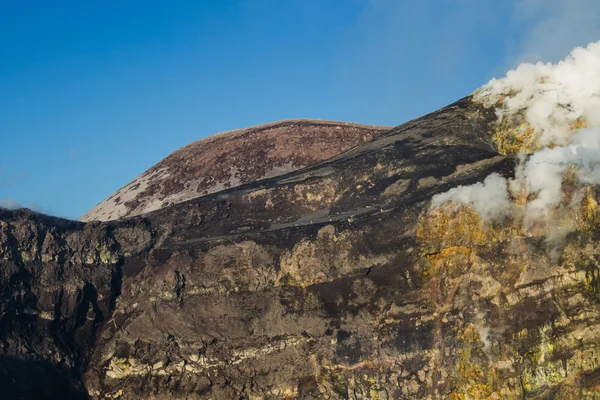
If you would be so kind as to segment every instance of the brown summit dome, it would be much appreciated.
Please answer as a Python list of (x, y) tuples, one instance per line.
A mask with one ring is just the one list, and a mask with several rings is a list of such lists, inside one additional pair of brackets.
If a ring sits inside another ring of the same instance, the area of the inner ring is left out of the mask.
[(82, 221), (98, 220), (102, 221), (113, 220), (145, 213), (201, 196), (251, 182), (288, 173), (330, 158), (364, 142), (369, 141), (391, 128), (350, 123), (316, 120), (286, 120), (222, 133), (194, 142), (174, 152), (80, 217)]

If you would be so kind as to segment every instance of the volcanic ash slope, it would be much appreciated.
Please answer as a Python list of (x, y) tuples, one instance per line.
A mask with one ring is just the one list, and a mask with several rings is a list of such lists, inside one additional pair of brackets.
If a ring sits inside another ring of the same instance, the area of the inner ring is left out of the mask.
[(194, 198), (262, 179), (282, 175), (330, 158), (360, 144), (373, 139), (391, 128), (350, 123), (316, 120), (287, 120), (218, 134), (192, 143), (176, 151), (90, 210), (79, 219), (83, 221), (99, 220), (104, 221), (142, 214)]

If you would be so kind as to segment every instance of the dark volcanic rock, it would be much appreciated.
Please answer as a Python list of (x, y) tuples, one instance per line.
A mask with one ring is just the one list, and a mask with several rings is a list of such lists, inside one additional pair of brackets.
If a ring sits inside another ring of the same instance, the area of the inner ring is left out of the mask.
[[(54, 375), (65, 377), (58, 383), (62, 385), (70, 379), (80, 380), (91, 354), (98, 329), (110, 318), (121, 284), (119, 245), (114, 239), (111, 228), (105, 225), (80, 223), (53, 218), (31, 212), (27, 210), (9, 211), (0, 209), (0, 336), (3, 346), (0, 362), (0, 372), (3, 381), (7, 381), (14, 371), (30, 371), (29, 374), (49, 376), (41, 379), (55, 381)], [(41, 386), (32, 386), (15, 372), (17, 385), (23, 384), (24, 390), (35, 390)]]
[(1, 268), (3, 357), (53, 365), (77, 392), (78, 378), (92, 398), (194, 398), (239, 399), (285, 398), (380, 399), (449, 398), (457, 399), (502, 398), (593, 398), (599, 380), (598, 329), (599, 318), (596, 238), (594, 232), (569, 236), (563, 257), (556, 262), (539, 245), (544, 239), (519, 234), (500, 227), (485, 229), (466, 211), (440, 221), (426, 215), (431, 197), (456, 186), (480, 181), (493, 171), (510, 177), (514, 172), (514, 161), (497, 154), (489, 134), (495, 117), (467, 98), (437, 112), (398, 127), (343, 154), (309, 168), (209, 195), (138, 217), (106, 223), (84, 224), (54, 219), (22, 211), (2, 212)]

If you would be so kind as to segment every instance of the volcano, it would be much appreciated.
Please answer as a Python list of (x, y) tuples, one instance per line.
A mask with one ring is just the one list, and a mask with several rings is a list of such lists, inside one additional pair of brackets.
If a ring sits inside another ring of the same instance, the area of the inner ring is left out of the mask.
[[(0, 210), (0, 385), (6, 398), (184, 399), (596, 399), (600, 390), (600, 181), (597, 172), (600, 141), (595, 104), (600, 85), (589, 79), (587, 92), (565, 90), (558, 71), (542, 64), (521, 69), (438, 111), (390, 129), (314, 121), (283, 122), (206, 139), (177, 151), (83, 217), (87, 222), (60, 219), (25, 210)], [(593, 60), (594, 47), (575, 51), (558, 69)], [(527, 79), (512, 79), (525, 70)]]

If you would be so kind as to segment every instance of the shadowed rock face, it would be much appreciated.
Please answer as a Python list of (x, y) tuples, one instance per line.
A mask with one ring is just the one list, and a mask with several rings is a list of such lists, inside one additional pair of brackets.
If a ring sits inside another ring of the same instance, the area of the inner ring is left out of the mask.
[[(543, 237), (521, 234), (508, 226), (484, 225), (471, 210), (430, 212), (430, 197), (456, 186), (480, 182), (493, 171), (511, 177), (516, 163), (496, 153), (490, 134), (495, 116), (467, 98), (437, 112), (390, 130), (369, 142), (312, 167), (209, 195), (140, 216), (106, 223), (77, 224), (24, 211), (3, 211), (0, 255), (2, 304), (0, 321), (3, 357), (51, 364), (75, 389), (82, 384), (91, 398), (340, 399), (413, 399), (417, 398), (490, 399), (598, 398), (600, 321), (598, 264), (600, 221), (595, 220), (566, 238), (562, 257), (549, 257)], [(20, 375), (26, 366), (13, 368)], [(17, 393), (20, 380), (11, 387)]]
[(288, 120), (222, 133), (190, 144), (173, 153), (98, 205), (81, 217), (82, 221), (100, 220), (104, 221), (142, 214), (198, 197), (262, 179), (282, 175), (330, 158), (360, 144), (373, 139), (391, 128), (339, 122), (312, 120)]

